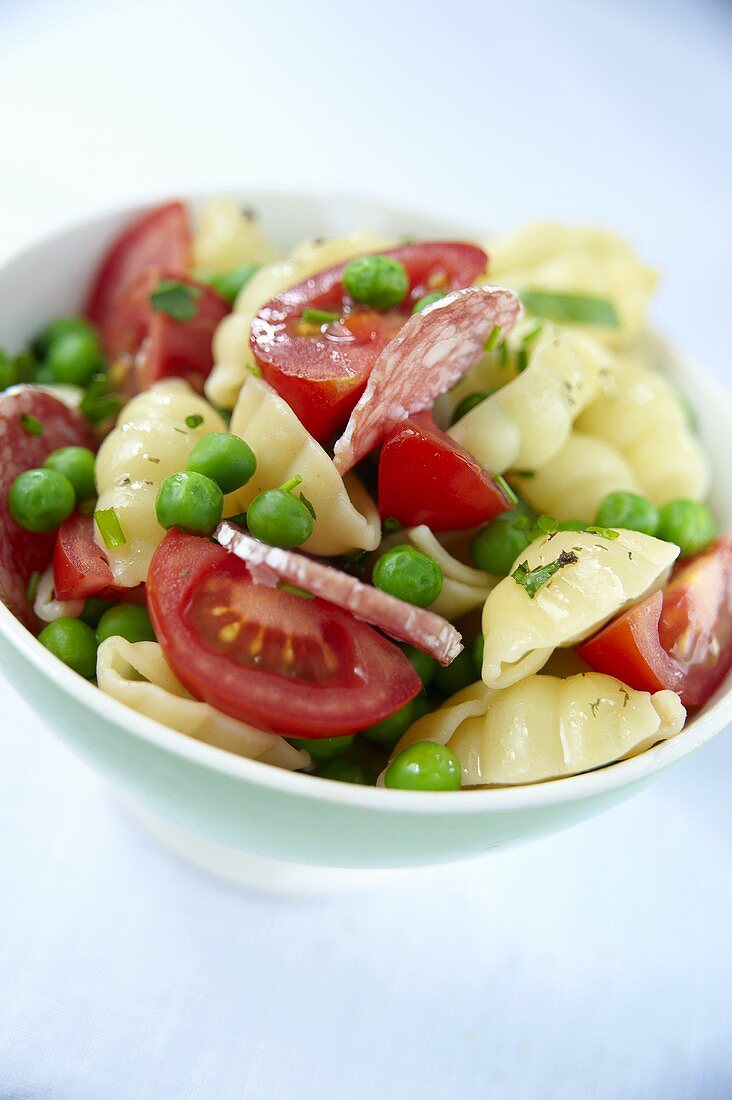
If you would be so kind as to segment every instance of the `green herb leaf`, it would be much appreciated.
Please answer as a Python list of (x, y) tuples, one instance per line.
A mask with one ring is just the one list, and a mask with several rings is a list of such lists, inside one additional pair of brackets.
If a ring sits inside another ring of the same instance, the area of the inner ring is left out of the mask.
[(520, 294), (526, 310), (533, 315), (540, 316), (559, 323), (577, 323), (601, 325), (613, 328), (620, 328), (620, 322), (616, 309), (611, 300), (581, 294), (554, 292), (535, 290), (524, 290)]
[(200, 288), (190, 286), (178, 280), (169, 279), (160, 281), (155, 289), (150, 293), (149, 298), (154, 310), (165, 314), (177, 322), (187, 322), (196, 316), (198, 309), (196, 302), (202, 293)]
[(260, 265), (253, 263), (246, 263), (232, 271), (223, 274), (209, 271), (196, 271), (193, 276), (197, 281), (210, 287), (231, 305), (232, 305), (241, 290), (259, 269)]
[(254, 363), (246, 363), (246, 370), (250, 373), (256, 377), (262, 377), (263, 372), (261, 368), (258, 364)]
[(485, 343), (484, 348), (486, 352), (491, 352), (495, 350), (501, 337), (501, 326), (496, 324), (495, 323)]
[(525, 469), (521, 470), (515, 470), (514, 475), (521, 478), (530, 479), (536, 477), (536, 471), (529, 469)]
[(26, 598), (29, 603), (34, 603), (37, 594), (40, 578), (40, 573), (36, 571), (32, 571), (28, 580), (26, 592)]
[(552, 517), (543, 513), (537, 519), (532, 530), (532, 539), (555, 534), (558, 530), (558, 522)]
[(599, 537), (612, 541), (619, 538), (619, 532), (610, 528), (595, 526), (589, 526), (585, 528), (586, 533), (597, 535)]
[(313, 505), (308, 499), (303, 492), (300, 491), (299, 498), (304, 505), (308, 510), (314, 519), (317, 519), (316, 513)]
[(403, 529), (403, 525), (399, 521), (392, 517), (389, 517), (384, 520), (382, 527), (384, 532), (391, 533)]
[(38, 436), (42, 435), (43, 431), (43, 423), (30, 414), (25, 413), (20, 416), (20, 423), (23, 430), (29, 435)]
[(531, 600), (535, 597), (540, 588), (551, 579), (554, 574), (567, 565), (576, 563), (579, 559), (576, 553), (572, 552), (562, 551), (555, 561), (530, 569), (527, 561), (522, 562), (511, 575), (516, 583), (524, 587)]
[(311, 593), (303, 589), (283, 581), (280, 581), (277, 586), (280, 590), (288, 592), (303, 599), (312, 600), (316, 597)]
[(602, 699), (598, 697), (594, 702), (590, 704), (590, 708), (592, 712), (593, 718), (597, 718), (597, 711), (601, 704)]
[(514, 505), (519, 504), (519, 497), (507, 482), (503, 476), (499, 475), (494, 478), (495, 483), (504, 494), (507, 499)]
[(518, 349), (516, 357), (516, 365), (517, 373), (523, 373), (526, 369), (528, 365), (528, 351), (524, 346)]
[(201, 415), (197, 414), (193, 414), (186, 417), (185, 422), (189, 428), (194, 429), (202, 424), (204, 419)]
[(530, 350), (534, 343), (541, 334), (543, 330), (544, 326), (542, 323), (537, 323), (534, 327), (525, 334), (522, 339), (522, 346)]
[(110, 507), (109, 509), (99, 510), (94, 513), (94, 519), (106, 548), (113, 549), (125, 545), (127, 541), (115, 509)]
[(320, 326), (330, 324), (339, 320), (339, 314), (335, 312), (307, 307), (302, 310), (302, 320), (307, 323)]

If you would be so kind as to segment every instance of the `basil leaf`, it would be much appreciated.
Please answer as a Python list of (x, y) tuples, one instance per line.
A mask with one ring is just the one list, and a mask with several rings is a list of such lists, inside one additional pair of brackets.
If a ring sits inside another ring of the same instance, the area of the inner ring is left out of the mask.
[(581, 294), (554, 292), (535, 290), (523, 290), (520, 295), (526, 309), (529, 313), (560, 323), (577, 323), (601, 325), (613, 328), (620, 328), (620, 320), (614, 305), (610, 300)]
[(198, 309), (196, 302), (202, 293), (200, 288), (189, 286), (181, 281), (168, 279), (160, 281), (155, 289), (150, 293), (149, 298), (154, 310), (165, 314), (177, 322), (185, 322), (191, 320), (197, 315)]
[(551, 579), (554, 574), (567, 565), (576, 563), (579, 559), (575, 552), (562, 551), (555, 561), (530, 569), (527, 561), (522, 562), (511, 575), (516, 583), (524, 587), (531, 600), (535, 597), (540, 588)]

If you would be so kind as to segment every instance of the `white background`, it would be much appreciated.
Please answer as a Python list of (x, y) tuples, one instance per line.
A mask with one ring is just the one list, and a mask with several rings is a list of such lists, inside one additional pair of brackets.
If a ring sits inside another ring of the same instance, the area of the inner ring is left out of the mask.
[[(133, 828), (99, 780), (53, 741), (19, 698), (3, 685), (0, 790), (0, 1100), (199, 1100), (498, 1098), (509, 1100), (728, 1100), (732, 1093), (731, 917), (732, 743), (724, 735), (632, 802), (568, 833), (470, 865), (408, 875), (397, 883), (334, 902), (283, 902), (243, 894), (171, 862)], [(465, 3), (323, 3), (150, 0), (119, 5), (0, 0), (0, 258), (52, 226), (132, 197), (265, 183), (372, 193), (503, 229), (535, 216), (600, 220), (627, 234), (664, 274), (655, 320), (730, 380), (732, 31), (729, 4), (705, 2)]]

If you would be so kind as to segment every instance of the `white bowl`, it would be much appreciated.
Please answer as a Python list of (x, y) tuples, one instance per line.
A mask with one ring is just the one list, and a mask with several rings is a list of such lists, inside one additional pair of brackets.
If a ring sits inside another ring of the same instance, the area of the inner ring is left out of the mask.
[[(143, 820), (189, 857), (238, 878), (253, 867), (258, 881), (272, 872), (271, 860), (340, 868), (397, 868), (472, 858), (495, 847), (558, 830), (629, 798), (667, 766), (688, 755), (723, 729), (732, 717), (732, 685), (729, 681), (679, 736), (639, 756), (590, 773), (527, 787), (436, 793), (401, 791), (354, 786), (281, 770), (225, 752), (171, 730), (126, 708), (74, 674), (44, 649), (4, 606), (0, 606), (0, 652), (6, 678), (71, 748), (130, 797)], [(79, 310), (89, 276), (109, 241), (140, 209), (132, 206), (77, 225), (24, 251), (0, 269), (0, 344), (20, 348), (47, 319)], [(259, 211), (266, 229), (283, 250), (306, 236), (368, 228), (387, 235), (467, 235), (467, 228), (385, 204), (344, 197), (256, 191), (240, 197)], [(718, 474), (712, 503), (723, 527), (732, 528), (732, 484), (721, 476), (728, 458), (732, 400), (704, 371), (658, 347), (669, 375), (694, 396), (704, 441), (713, 457)], [(194, 210), (201, 200), (189, 198)]]

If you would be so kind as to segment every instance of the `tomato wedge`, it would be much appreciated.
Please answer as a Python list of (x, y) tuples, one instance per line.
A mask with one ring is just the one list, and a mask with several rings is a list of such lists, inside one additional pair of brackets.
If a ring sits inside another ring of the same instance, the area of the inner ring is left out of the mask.
[(732, 536), (727, 536), (707, 551), (680, 567), (666, 587), (621, 616), (578, 648), (579, 655), (595, 670), (613, 675), (635, 689), (653, 692), (666, 688), (679, 692), (685, 706), (702, 706), (709, 700), (732, 667)]
[(217, 545), (174, 529), (168, 532), (155, 553), (148, 576), (148, 605), (156, 633), (170, 666), (191, 693), (229, 715), (263, 729), (291, 736), (318, 738), (353, 733), (380, 721), (417, 695), (422, 685), (409, 661), (399, 649), (366, 624), (322, 599), (307, 599), (284, 590), (254, 583), (244, 562)]
[[(229, 304), (211, 289), (186, 277), (156, 268), (148, 268), (132, 281), (117, 302), (107, 328), (107, 349), (112, 360), (111, 375), (113, 382), (130, 396), (147, 388), (156, 381), (169, 376), (181, 376), (198, 392), (203, 392), (203, 383), (213, 367), (212, 342), (217, 325), (230, 310)], [(191, 302), (196, 314), (187, 320), (179, 320), (153, 307), (150, 297), (162, 280), (171, 280), (193, 292)]]
[(434, 531), (462, 530), (484, 523), (512, 507), (513, 503), (504, 492), (472, 455), (437, 427), (430, 412), (414, 415), (387, 438), (383, 445), (379, 464), (378, 485), (379, 512), (383, 518), (394, 518), (406, 527), (426, 524)]
[(140, 585), (134, 588), (123, 588), (115, 585), (113, 575), (103, 551), (95, 540), (92, 516), (75, 512), (62, 524), (57, 533), (53, 557), (54, 588), (58, 600), (75, 600), (97, 595), (109, 599), (145, 604), (145, 585)]
[[(457, 242), (419, 242), (384, 252), (404, 264), (409, 277), (409, 290), (399, 307), (381, 312), (354, 303), (344, 291), (342, 280), (345, 264), (330, 268), (283, 292), (261, 309), (251, 325), (252, 352), (266, 379), (288, 403), (311, 434), (324, 443), (343, 427), (362, 392), (377, 357), (410, 316), (415, 303), (426, 294), (438, 291), (448, 293), (471, 285), (487, 268), (488, 256), (477, 246)], [(321, 325), (304, 322), (301, 314), (306, 307), (335, 314), (338, 320)]]
[(97, 271), (91, 286), (85, 312), (88, 318), (99, 326), (106, 343), (108, 325), (112, 317), (116, 301), (130, 282), (148, 267), (155, 266), (181, 273), (187, 269), (191, 240), (191, 236), (186, 207), (177, 201), (159, 206), (136, 219), (113, 241)]

